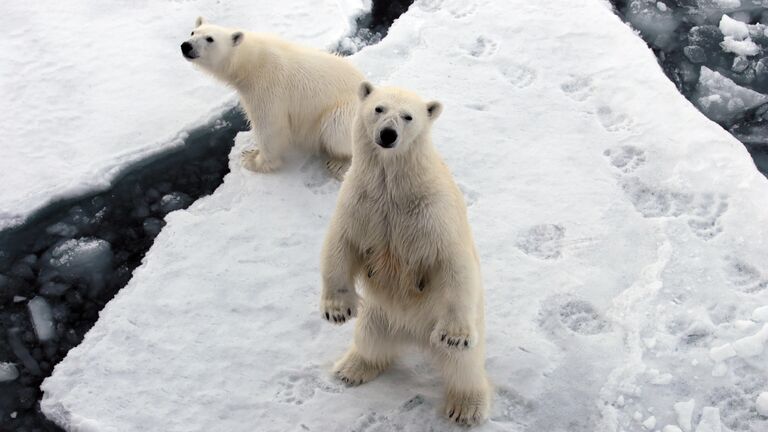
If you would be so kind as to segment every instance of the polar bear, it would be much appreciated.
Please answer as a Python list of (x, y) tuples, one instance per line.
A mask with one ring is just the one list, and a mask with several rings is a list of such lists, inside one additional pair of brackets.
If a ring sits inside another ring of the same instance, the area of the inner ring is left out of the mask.
[[(389, 366), (402, 343), (414, 342), (432, 353), (446, 381), (445, 415), (458, 423), (472, 425), (486, 420), (489, 411), (491, 388), (484, 368), (484, 298), (478, 257), (468, 222), (463, 196), (431, 141), (430, 128), (443, 109), (439, 102), (425, 102), (411, 92), (394, 88), (375, 88), (365, 81), (358, 90), (361, 101), (353, 129), (353, 158), (340, 191), (336, 209), (324, 242), (321, 260), (322, 285), (321, 310), (324, 319), (339, 324), (358, 316), (352, 346), (333, 368), (334, 374), (347, 384), (358, 385), (371, 380)], [(356, 280), (362, 288), (364, 299), (360, 299), (355, 289)]]
[(288, 150), (297, 148), (312, 152), (324, 151), (329, 156), (328, 167), (339, 178), (347, 168), (351, 154), (351, 128), (358, 103), (357, 91), (364, 77), (350, 62), (338, 56), (319, 50), (298, 45), (268, 34), (248, 32), (214, 25), (199, 17), (189, 39), (181, 44), (182, 55), (189, 61), (237, 90), (244, 110), (252, 126), (258, 148), (243, 152), (243, 165), (255, 172), (269, 172), (278, 168)]

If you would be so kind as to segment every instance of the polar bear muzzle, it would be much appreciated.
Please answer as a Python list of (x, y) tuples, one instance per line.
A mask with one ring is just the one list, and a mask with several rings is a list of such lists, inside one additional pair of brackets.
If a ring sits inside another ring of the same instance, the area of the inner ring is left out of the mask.
[(181, 50), (184, 57), (189, 60), (192, 60), (198, 57), (197, 53), (196, 53), (192, 44), (188, 42), (183, 42), (181, 45)]
[(379, 136), (377, 140), (377, 144), (384, 148), (393, 148), (398, 137), (397, 131), (391, 128), (384, 128), (379, 132)]

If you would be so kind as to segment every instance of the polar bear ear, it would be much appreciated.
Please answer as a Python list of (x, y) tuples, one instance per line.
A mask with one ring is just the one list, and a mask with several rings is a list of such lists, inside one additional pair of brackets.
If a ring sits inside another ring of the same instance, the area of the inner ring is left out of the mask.
[(427, 104), (427, 112), (431, 120), (433, 121), (439, 117), (442, 112), (443, 108), (442, 104), (440, 102), (436, 101), (432, 101), (428, 103)]
[(374, 88), (374, 86), (369, 82), (365, 81), (361, 83), (359, 90), (359, 96), (360, 100), (364, 100), (373, 92)]
[(238, 45), (243, 41), (244, 37), (244, 33), (239, 31), (233, 33), (231, 37), (233, 46), (237, 46)]
[(195, 22), (195, 26), (198, 27), (205, 23), (206, 23), (206, 21), (204, 17), (200, 16), (198, 16)]

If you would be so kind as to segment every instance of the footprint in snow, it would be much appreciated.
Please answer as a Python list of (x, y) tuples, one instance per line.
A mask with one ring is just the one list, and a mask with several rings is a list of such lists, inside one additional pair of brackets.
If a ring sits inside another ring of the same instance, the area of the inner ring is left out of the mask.
[(644, 164), (646, 160), (645, 153), (643, 150), (637, 147), (629, 145), (626, 145), (615, 148), (605, 150), (603, 154), (608, 158), (611, 165), (624, 173), (630, 173)]
[(553, 260), (561, 257), (563, 246), (563, 240), (565, 236), (565, 227), (554, 224), (541, 224), (533, 226), (526, 230), (519, 233), (515, 243), (516, 247), (526, 254), (533, 257), (546, 260)]
[(511, 63), (501, 67), (500, 72), (508, 83), (517, 88), (520, 89), (530, 86), (537, 78), (537, 74), (535, 70), (528, 66), (515, 63)]
[(747, 262), (741, 259), (733, 257), (726, 258), (727, 264), (725, 270), (726, 276), (736, 290), (747, 293), (758, 293), (768, 288), (768, 278), (764, 276), (758, 268)]
[(597, 109), (596, 113), (600, 123), (607, 132), (617, 132), (629, 130), (633, 123), (632, 119), (624, 114), (614, 112), (609, 106), (602, 106)]
[(300, 169), (301, 177), (304, 185), (313, 193), (317, 195), (325, 195), (334, 193), (338, 188), (338, 183), (329, 172), (323, 159), (318, 156), (310, 156), (304, 163)]
[(483, 35), (480, 35), (473, 41), (467, 44), (462, 47), (466, 54), (472, 57), (480, 59), (492, 57), (498, 50), (498, 42), (491, 38)]
[(278, 382), (279, 389), (274, 398), (279, 402), (297, 405), (301, 405), (313, 398), (318, 391), (326, 393), (336, 394), (340, 393), (344, 390), (340, 385), (326, 381), (320, 377), (320, 373), (318, 367), (312, 367), (305, 369), (282, 372)]
[(539, 323), (544, 328), (548, 330), (555, 336), (563, 336), (563, 329), (578, 334), (587, 336), (599, 334), (610, 331), (610, 324), (604, 319), (600, 313), (590, 302), (567, 295), (555, 295), (545, 300), (542, 304)]
[(591, 96), (593, 91), (592, 84), (592, 80), (590, 77), (582, 76), (576, 76), (562, 83), (560, 87), (563, 92), (570, 98), (580, 102), (585, 100)]

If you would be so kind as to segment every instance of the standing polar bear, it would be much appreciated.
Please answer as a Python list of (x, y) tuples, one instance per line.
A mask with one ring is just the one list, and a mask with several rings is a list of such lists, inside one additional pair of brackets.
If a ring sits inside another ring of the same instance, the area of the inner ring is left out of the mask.
[[(395, 88), (375, 88), (365, 81), (359, 89), (361, 102), (353, 130), (353, 160), (340, 191), (336, 210), (324, 243), (321, 262), (322, 279), (321, 312), (326, 320), (341, 324), (358, 315), (353, 343), (347, 352), (334, 366), (334, 374), (347, 384), (356, 385), (370, 381), (390, 365), (402, 343), (414, 342), (431, 351), (446, 381), (445, 414), (456, 422), (469, 425), (480, 423), (487, 418), (491, 393), (484, 366), (484, 299), (479, 263), (462, 195), (446, 166), (431, 143), (430, 128), (443, 109), (438, 102), (425, 103), (415, 94)], [(356, 279), (362, 285), (365, 296), (362, 302), (355, 289)]]
[(237, 90), (241, 99), (241, 104), (253, 128), (258, 148), (243, 153), (244, 165), (254, 172), (271, 172), (281, 165), (283, 155), (290, 149), (297, 148), (312, 152), (324, 151), (329, 155), (328, 169), (340, 178), (348, 165), (351, 154), (351, 128), (358, 103), (357, 91), (364, 77), (352, 64), (340, 57), (316, 49), (300, 46), (271, 35), (237, 30), (209, 24), (200, 16), (190, 39), (181, 44), (182, 55), (188, 60)]

